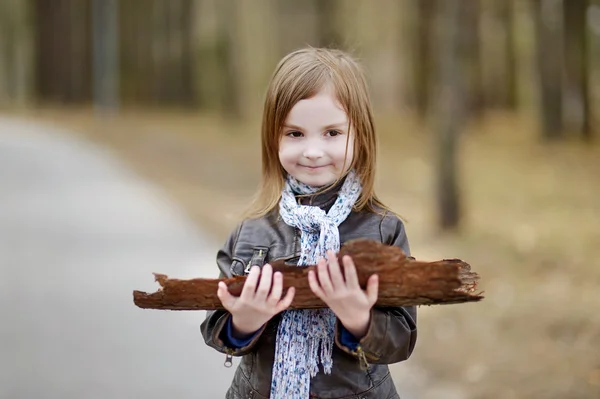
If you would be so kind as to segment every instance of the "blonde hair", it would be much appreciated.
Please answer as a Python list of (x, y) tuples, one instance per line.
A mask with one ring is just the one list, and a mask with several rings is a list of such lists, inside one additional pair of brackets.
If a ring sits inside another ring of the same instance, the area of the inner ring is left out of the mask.
[(310, 47), (294, 51), (283, 58), (277, 66), (267, 90), (264, 106), (261, 134), (262, 158), (262, 179), (255, 197), (244, 217), (262, 217), (277, 207), (285, 184), (286, 172), (280, 163), (278, 154), (282, 128), (291, 109), (300, 100), (311, 98), (327, 85), (331, 86), (340, 104), (348, 116), (354, 139), (354, 156), (350, 167), (355, 170), (363, 186), (363, 190), (354, 207), (356, 211), (365, 210), (379, 212), (383, 209), (388, 210), (375, 196), (374, 189), (377, 143), (370, 100), (365, 76), (359, 64), (348, 54), (339, 50)]

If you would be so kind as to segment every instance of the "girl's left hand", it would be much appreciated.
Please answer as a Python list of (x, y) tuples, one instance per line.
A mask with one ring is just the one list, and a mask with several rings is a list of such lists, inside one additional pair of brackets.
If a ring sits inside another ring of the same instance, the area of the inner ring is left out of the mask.
[(342, 260), (344, 271), (343, 276), (336, 255), (333, 251), (327, 251), (329, 263), (323, 258), (319, 260), (317, 265), (318, 281), (314, 271), (310, 271), (308, 277), (310, 287), (314, 294), (326, 303), (344, 326), (356, 339), (360, 339), (366, 334), (370, 320), (370, 311), (378, 297), (378, 275), (373, 275), (368, 279), (366, 292), (362, 290), (359, 284), (355, 266), (350, 256), (344, 256)]

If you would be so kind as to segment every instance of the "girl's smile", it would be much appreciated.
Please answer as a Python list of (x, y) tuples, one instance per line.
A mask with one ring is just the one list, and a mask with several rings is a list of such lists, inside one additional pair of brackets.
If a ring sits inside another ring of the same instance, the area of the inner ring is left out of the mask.
[(325, 167), (326, 167), (331, 165), (315, 166), (311, 166), (303, 165), (299, 165), (310, 170), (318, 170)]

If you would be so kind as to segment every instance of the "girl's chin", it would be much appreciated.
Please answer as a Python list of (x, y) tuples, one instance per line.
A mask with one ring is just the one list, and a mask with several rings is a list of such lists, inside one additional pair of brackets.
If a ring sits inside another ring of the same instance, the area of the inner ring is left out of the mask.
[(327, 186), (333, 183), (337, 180), (336, 176), (315, 176), (303, 174), (299, 176), (294, 176), (297, 180), (307, 185), (314, 187), (320, 187)]

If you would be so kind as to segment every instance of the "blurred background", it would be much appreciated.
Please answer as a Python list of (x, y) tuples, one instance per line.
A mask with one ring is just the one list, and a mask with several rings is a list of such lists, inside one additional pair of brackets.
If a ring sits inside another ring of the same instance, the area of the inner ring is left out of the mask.
[(198, 328), (204, 312), (141, 311), (131, 303), (132, 289), (153, 290), (152, 271), (184, 278), (216, 275), (215, 255), (258, 185), (260, 169), (259, 128), (264, 91), (277, 62), (286, 53), (308, 45), (340, 48), (350, 52), (363, 63), (369, 80), (380, 141), (377, 183), (379, 196), (405, 219), (413, 256), (426, 260), (454, 257), (465, 259), (481, 276), (486, 299), (476, 304), (420, 307), (418, 347), (410, 360), (391, 368), (403, 398), (600, 398), (600, 153), (596, 123), (600, 105), (600, 0), (0, 0), (0, 252), (1, 282), (0, 398), (82, 398), (185, 397), (222, 397), (233, 372), (222, 367), (223, 357), (204, 346)]

